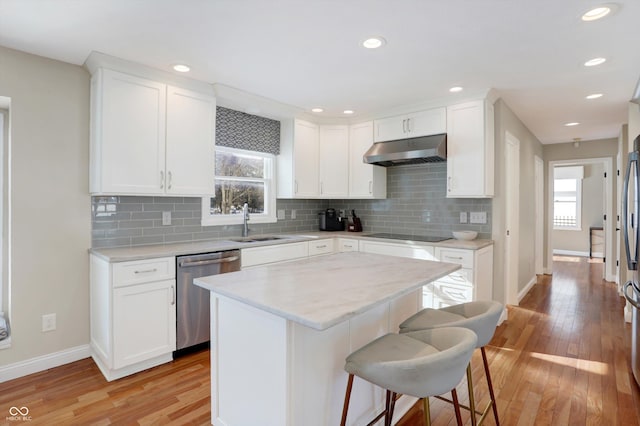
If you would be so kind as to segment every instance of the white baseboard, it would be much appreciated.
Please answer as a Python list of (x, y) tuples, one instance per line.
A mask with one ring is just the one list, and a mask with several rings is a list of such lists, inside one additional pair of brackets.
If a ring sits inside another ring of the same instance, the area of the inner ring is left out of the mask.
[(498, 326), (502, 324), (505, 320), (508, 320), (508, 311), (506, 307), (505, 307), (502, 312), (497, 324)]
[(585, 257), (589, 257), (589, 252), (587, 251), (575, 251), (569, 250), (553, 249), (553, 254), (559, 255), (574, 256)]
[(536, 284), (537, 280), (537, 276), (534, 276), (528, 283), (518, 294), (518, 302), (520, 302), (525, 296), (532, 287)]
[(63, 365), (83, 359), (91, 356), (89, 345), (83, 345), (72, 348), (18, 362), (0, 367), (0, 383)]

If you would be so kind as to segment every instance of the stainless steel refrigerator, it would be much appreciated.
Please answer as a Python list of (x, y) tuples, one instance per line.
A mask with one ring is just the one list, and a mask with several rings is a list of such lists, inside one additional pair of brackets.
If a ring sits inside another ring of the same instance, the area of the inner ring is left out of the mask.
[(625, 176), (622, 198), (623, 232), (628, 270), (632, 271), (632, 279), (625, 284), (623, 288), (625, 297), (631, 306), (632, 314), (631, 357), (631, 368), (636, 381), (640, 386), (640, 285), (638, 273), (640, 233), (640, 228), (638, 219), (640, 198), (640, 134), (634, 141), (633, 151), (629, 153)]

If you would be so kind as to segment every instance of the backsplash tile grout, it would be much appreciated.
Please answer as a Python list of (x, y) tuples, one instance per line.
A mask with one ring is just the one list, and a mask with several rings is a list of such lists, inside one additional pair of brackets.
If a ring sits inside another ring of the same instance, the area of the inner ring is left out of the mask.
[[(318, 212), (330, 207), (350, 213), (353, 208), (362, 221), (364, 232), (388, 232), (415, 235), (427, 235), (450, 236), (452, 231), (466, 229), (478, 231), (480, 238), (491, 238), (491, 199), (446, 199), (446, 163), (406, 166), (389, 168), (387, 172), (388, 198), (383, 200), (300, 200), (278, 199), (276, 209), (286, 211), (286, 219), (272, 224), (250, 224), (251, 233), (288, 233), (314, 231), (318, 229)], [(201, 215), (201, 199), (186, 197), (97, 196), (92, 198), (92, 248), (116, 247), (196, 241), (240, 236), (242, 226), (236, 225), (202, 227), (200, 223)], [(459, 224), (460, 212), (487, 212), (487, 224)], [(162, 211), (172, 211), (172, 225), (162, 226)], [(297, 211), (296, 219), (290, 219), (293, 208)]]

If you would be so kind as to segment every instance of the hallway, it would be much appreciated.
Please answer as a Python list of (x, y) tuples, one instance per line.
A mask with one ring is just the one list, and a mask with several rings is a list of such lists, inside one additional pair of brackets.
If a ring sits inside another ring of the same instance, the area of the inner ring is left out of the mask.
[[(603, 263), (585, 258), (559, 256), (554, 258), (554, 276), (540, 276), (537, 283), (523, 299), (518, 307), (510, 307), (509, 320), (500, 326), (487, 349), (502, 425), (625, 425), (640, 425), (640, 391), (630, 371), (630, 325), (623, 323), (624, 299), (616, 294), (615, 284), (601, 280)], [(483, 407), (487, 402), (486, 382), (483, 378), (479, 351), (475, 352), (472, 362), (477, 391), (476, 398), (481, 397)], [(450, 406), (438, 401), (432, 404), (434, 425), (449, 425), (455, 423)], [(485, 424), (494, 424), (493, 417), (489, 415)], [(459, 386), (459, 395), (466, 395), (464, 388)]]

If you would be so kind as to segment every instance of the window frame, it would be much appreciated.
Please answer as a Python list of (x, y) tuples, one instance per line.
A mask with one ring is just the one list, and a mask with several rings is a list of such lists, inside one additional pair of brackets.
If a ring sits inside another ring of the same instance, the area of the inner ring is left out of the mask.
[[(277, 222), (276, 202), (276, 156), (272, 154), (262, 152), (219, 146), (215, 146), (215, 152), (221, 152), (233, 154), (255, 156), (262, 157), (265, 161), (264, 178), (255, 178), (231, 177), (214, 175), (214, 179), (223, 179), (231, 181), (246, 182), (260, 182), (264, 184), (264, 191), (265, 213), (260, 214), (256, 213), (251, 213), (249, 223), (273, 223)], [(244, 223), (242, 214), (226, 215), (214, 215), (210, 213), (210, 200), (214, 196), (202, 197), (201, 208), (201, 226), (208, 226), (233, 225)]]
[[(582, 231), (582, 226), (581, 214), (582, 210), (582, 178), (566, 178), (554, 178), (553, 205), (553, 229), (563, 231)], [(576, 208), (576, 226), (560, 226), (555, 224), (555, 209), (556, 197), (558, 194), (571, 195), (575, 194), (576, 202), (575, 200)], [(576, 187), (575, 191), (556, 191), (557, 186), (556, 182), (558, 180), (576, 180)]]

